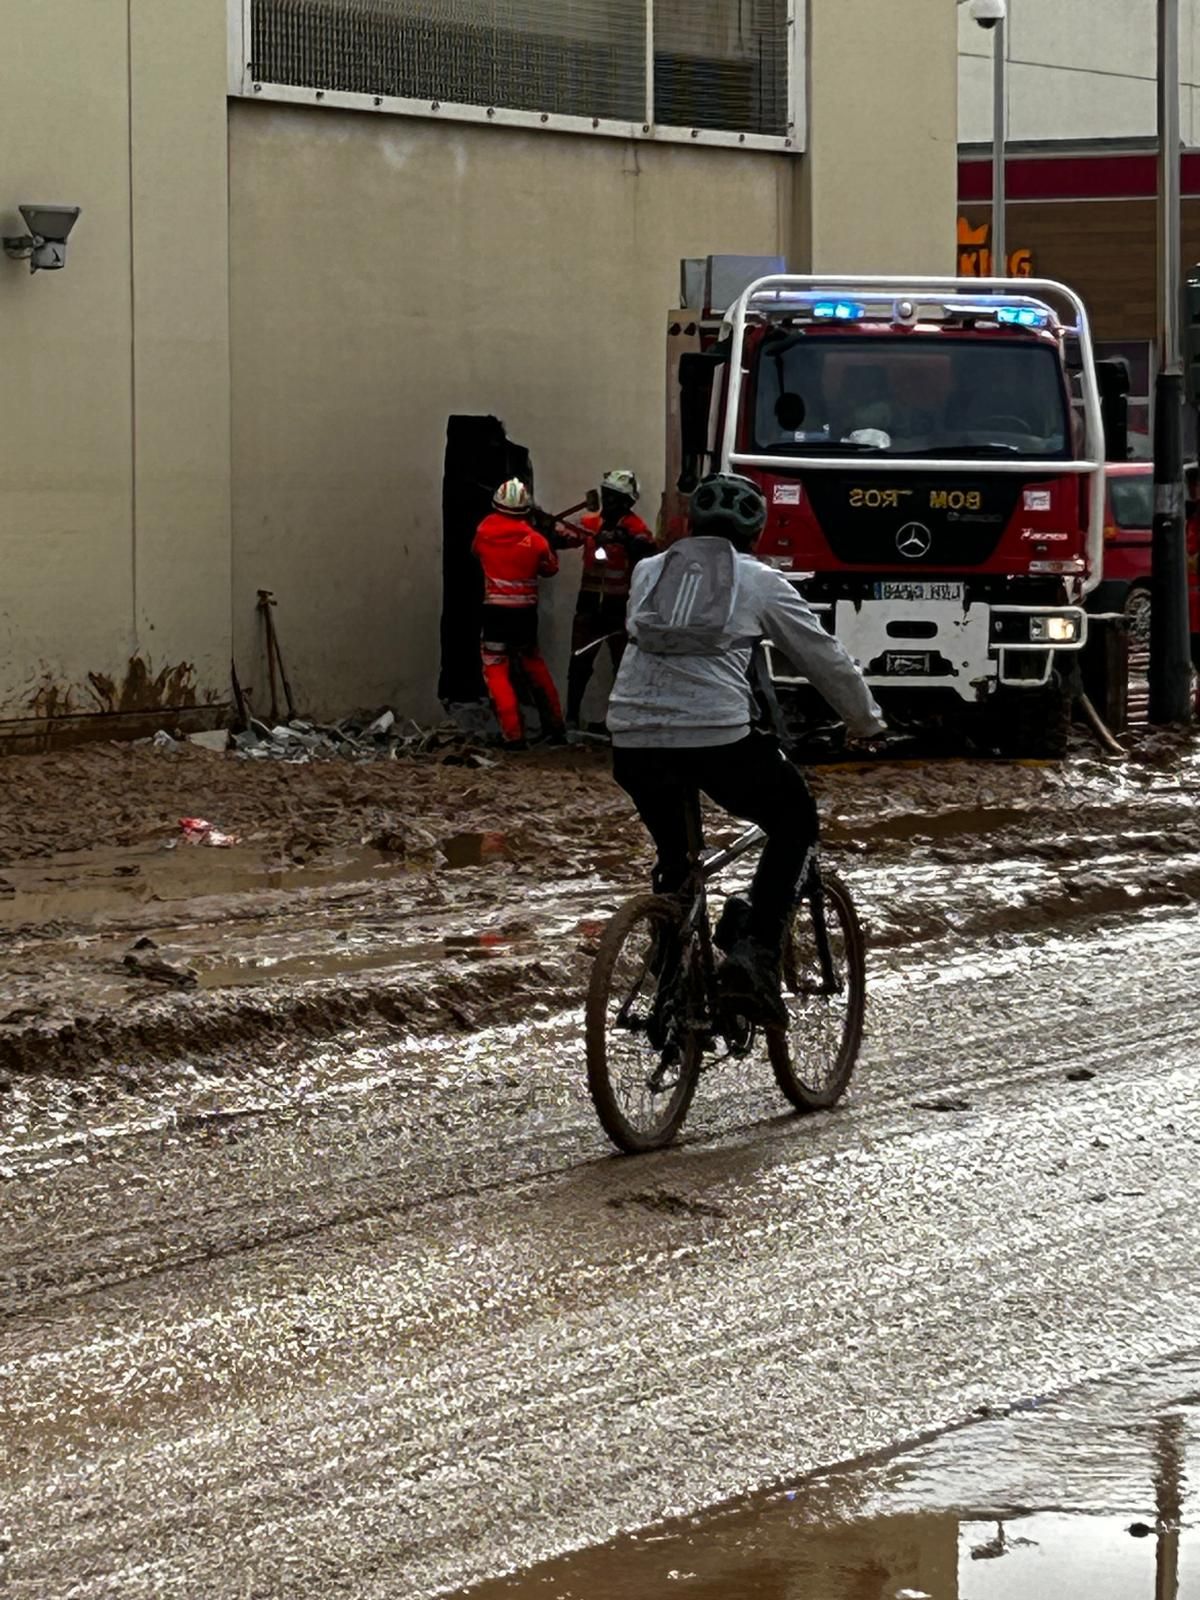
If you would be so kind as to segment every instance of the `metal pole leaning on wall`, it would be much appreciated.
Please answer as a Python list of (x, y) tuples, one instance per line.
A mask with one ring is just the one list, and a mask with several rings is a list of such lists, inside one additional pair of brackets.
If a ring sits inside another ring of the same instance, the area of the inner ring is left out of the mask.
[(1191, 713), (1188, 586), (1184, 509), (1182, 429), (1184, 391), (1181, 340), (1181, 280), (1180, 113), (1179, 0), (1158, 0), (1159, 256), (1159, 371), (1155, 387), (1154, 461), (1154, 502), (1150, 660), (1150, 721), (1159, 725), (1189, 722)]

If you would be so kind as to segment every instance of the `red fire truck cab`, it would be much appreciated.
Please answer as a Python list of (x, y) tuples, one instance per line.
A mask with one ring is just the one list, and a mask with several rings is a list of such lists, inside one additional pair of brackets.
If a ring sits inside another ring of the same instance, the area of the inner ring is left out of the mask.
[[(1087, 314), (1077, 294), (1052, 281), (809, 277), (780, 274), (752, 283), (721, 315), (673, 312), (669, 345), (668, 489), (663, 507), (666, 539), (685, 530), (687, 498), (700, 475), (717, 467), (754, 477), (765, 493), (770, 516), (757, 553), (793, 580), (860, 665), (893, 723), (969, 722), (977, 739), (1015, 755), (1059, 755), (1065, 747), (1074, 664), (1088, 637), (1084, 599), (1101, 574), (1105, 515), (1104, 425)], [(772, 662), (777, 689), (801, 719), (815, 697), (787, 662)]]

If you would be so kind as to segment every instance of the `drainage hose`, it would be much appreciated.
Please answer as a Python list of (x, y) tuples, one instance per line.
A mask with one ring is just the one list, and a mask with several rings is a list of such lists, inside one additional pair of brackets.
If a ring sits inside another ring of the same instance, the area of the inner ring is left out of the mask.
[(1080, 692), (1077, 697), (1077, 702), (1100, 745), (1111, 754), (1127, 758), (1128, 753), (1115, 737), (1103, 721), (1090, 699), (1085, 693)]

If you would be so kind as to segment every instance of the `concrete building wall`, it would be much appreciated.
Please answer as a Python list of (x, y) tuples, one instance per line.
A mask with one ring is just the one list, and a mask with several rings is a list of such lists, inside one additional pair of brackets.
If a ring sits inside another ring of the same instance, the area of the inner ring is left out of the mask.
[[(254, 590), (273, 588), (299, 699), (326, 710), (390, 701), (423, 716), (435, 708), (441, 592), (441, 485), (447, 421), (451, 413), (496, 414), (533, 454), (539, 498), (550, 507), (575, 503), (608, 465), (630, 464), (640, 473), (652, 519), (662, 484), (666, 311), (677, 301), (680, 257), (715, 252), (785, 252), (792, 227), (790, 159), (367, 116), (235, 102), (231, 107), (231, 248), (233, 263), (235, 598), (239, 658), (256, 659)], [(577, 558), (567, 557), (549, 637), (562, 670)]]
[(797, 173), (800, 185), (801, 257), (815, 270), (945, 273), (953, 272), (958, 158), (955, 45), (946, 0), (910, 0), (882, 26), (879, 0), (809, 0), (808, 95), (810, 148)]
[(164, 7), (155, 0), (104, 0), (30, 7), (25, 0), (0, 0), (0, 148), (4, 153), (3, 233), (24, 233), (15, 205), (35, 200), (81, 204), (65, 272), (30, 276), (26, 266), (0, 260), (0, 315), (6, 361), (0, 404), (0, 723), (195, 704), (223, 695), (228, 678), (229, 508), (227, 217), (225, 178), (225, 30), (219, 7)]
[[(419, 716), (434, 711), (441, 590), (441, 479), (447, 417), (495, 412), (534, 454), (540, 497), (551, 506), (575, 501), (605, 465), (631, 463), (644, 475), (644, 507), (653, 518), (662, 482), (666, 313), (678, 297), (678, 259), (713, 252), (781, 254), (827, 267), (941, 268), (953, 241), (955, 34), (940, 0), (913, 0), (924, 47), (879, 40), (867, 0), (811, 0), (797, 12), (823, 62), (812, 75), (809, 155), (639, 142), (227, 99), (227, 1), (0, 0), (0, 147), (5, 155), (0, 214), (15, 233), (17, 201), (59, 200), (83, 206), (66, 272), (45, 276), (0, 260), (0, 318), (6, 361), (0, 396), (0, 730), (68, 725), (75, 716), (200, 707), (226, 699), (231, 650), (261, 695), (266, 683), (254, 599), (260, 586), (277, 592), (280, 630), (299, 701), (321, 713), (387, 700)], [(561, 670), (575, 577), (569, 559), (548, 632)], [(854, 48), (836, 22), (857, 7)]]
[[(1010, 0), (1008, 29), (1010, 137), (1014, 140), (1050, 141), (1149, 137), (1156, 133), (1157, 34), (1155, 0)], [(963, 142), (989, 142), (992, 134), (992, 78), (995, 38), (970, 20), (966, 6), (959, 9), (960, 86), (958, 111)], [(1181, 0), (1181, 115), (1183, 142), (1194, 147), (1200, 140), (1200, 4), (1195, 0)]]
[[(50, 16), (35, 18), (25, 0), (0, 0), (0, 149), (4, 152), (0, 226), (6, 236), (26, 233), (15, 206), (28, 202), (80, 203), (86, 211), (70, 243), (67, 271), (30, 277), (27, 266), (0, 259), (0, 327), (3, 331), (4, 371), (0, 404), (0, 718), (53, 714), (67, 704), (86, 705), (88, 672), (120, 677), (136, 645), (132, 592), (132, 336), (126, 0), (102, 0), (74, 10), (75, 48), (66, 51)], [(72, 116), (48, 109), (49, 130), (39, 115), (40, 86), (53, 85), (58, 106), (74, 106)]]

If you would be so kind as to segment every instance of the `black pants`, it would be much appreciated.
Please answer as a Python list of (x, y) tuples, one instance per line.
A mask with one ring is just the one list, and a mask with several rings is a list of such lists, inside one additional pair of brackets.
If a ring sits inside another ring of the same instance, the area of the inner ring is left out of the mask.
[(625, 597), (604, 596), (594, 591), (580, 590), (572, 633), (572, 654), (569, 667), (567, 716), (569, 721), (578, 722), (581, 716), (583, 700), (598, 658), (606, 642), (611, 657), (614, 675), (620, 666), (626, 643), (625, 628), (627, 601)]
[(760, 826), (768, 836), (752, 886), (752, 936), (774, 949), (779, 948), (808, 850), (817, 840), (819, 824), (815, 803), (804, 778), (772, 737), (757, 731), (731, 745), (686, 749), (635, 749), (619, 747), (614, 750), (614, 778), (631, 797), (658, 850), (655, 889), (667, 893), (678, 891), (689, 873), (687, 811), (699, 791), (734, 816)]

